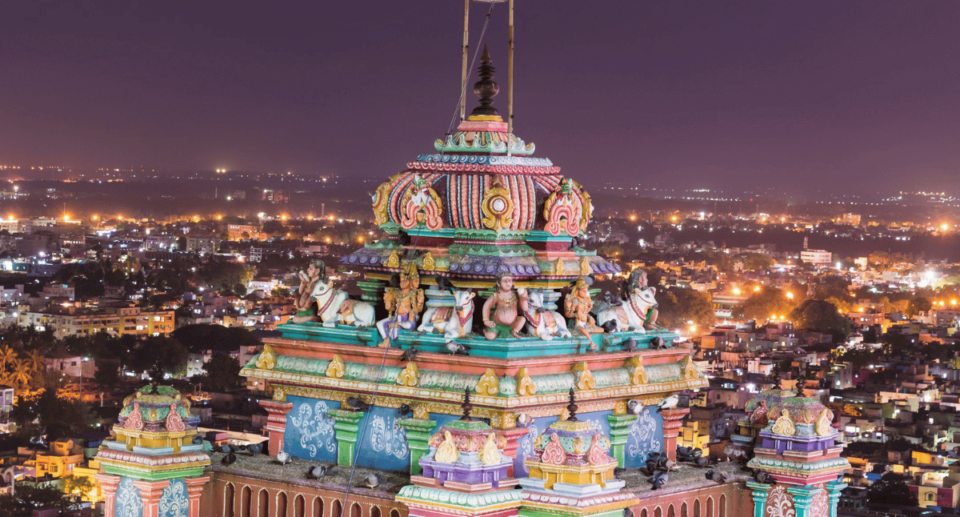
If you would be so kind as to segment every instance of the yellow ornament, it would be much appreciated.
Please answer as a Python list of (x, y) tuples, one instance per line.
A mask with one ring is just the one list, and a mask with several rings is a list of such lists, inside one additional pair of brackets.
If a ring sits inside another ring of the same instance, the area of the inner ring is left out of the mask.
[(501, 463), (501, 455), (497, 447), (496, 438), (495, 433), (489, 434), (480, 454), (480, 461), (486, 465), (493, 465)]
[(630, 384), (635, 386), (645, 384), (648, 382), (648, 376), (643, 364), (642, 356), (637, 355), (627, 360), (625, 366), (630, 372)]
[(480, 379), (475, 389), (476, 393), (483, 395), (496, 396), (499, 391), (499, 379), (492, 368), (488, 368), (485, 373)]
[(256, 362), (256, 366), (258, 369), (271, 370), (276, 367), (277, 357), (271, 345), (265, 344), (263, 349)]
[(334, 355), (325, 372), (326, 377), (341, 378), (345, 375), (345, 363), (339, 355)]
[(385, 261), (385, 266), (389, 268), (396, 268), (400, 267), (400, 261), (399, 256), (397, 250), (393, 250), (388, 257), (386, 263)]
[(484, 226), (490, 229), (497, 231), (508, 229), (513, 221), (511, 215), (513, 211), (513, 203), (508, 189), (502, 186), (500, 178), (498, 176), (493, 179), (491, 187), (486, 191), (485, 196), (481, 204), (481, 209), (483, 217), (481, 221)]
[(590, 390), (595, 388), (595, 382), (588, 365), (586, 362), (580, 362), (575, 364), (572, 370), (574, 372), (576, 380), (576, 388), (579, 390)]
[(412, 387), (416, 386), (418, 383), (419, 368), (415, 362), (409, 362), (402, 372), (397, 377), (396, 384), (403, 386)]
[(459, 457), (459, 452), (456, 443), (451, 435), (450, 431), (444, 431), (444, 441), (440, 444), (434, 457), (434, 460), (440, 463), (454, 463)]
[(516, 375), (517, 394), (520, 396), (528, 396), (536, 394), (536, 387), (529, 375), (526, 367), (521, 367)]

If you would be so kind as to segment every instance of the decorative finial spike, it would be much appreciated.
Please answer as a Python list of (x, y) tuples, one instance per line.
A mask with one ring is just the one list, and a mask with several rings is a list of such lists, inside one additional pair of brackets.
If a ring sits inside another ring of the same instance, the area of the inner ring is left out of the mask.
[(576, 414), (578, 407), (575, 402), (575, 390), (571, 387), (569, 391), (569, 403), (567, 407), (569, 414), (568, 421), (578, 421)]
[(462, 410), (462, 416), (460, 420), (465, 421), (472, 421), (470, 414), (473, 408), (473, 407), (470, 401), (470, 389), (468, 386), (464, 391), (464, 397), (463, 402), (461, 406)]
[(480, 97), (479, 101), (480, 105), (471, 112), (471, 116), (499, 116), (497, 109), (492, 107), (493, 99), (499, 92), (499, 87), (497, 83), (493, 81), (495, 69), (492, 65), (492, 60), (486, 44), (480, 59), (481, 63), (478, 69), (478, 73), (480, 80), (476, 82), (473, 89), (474, 93)]

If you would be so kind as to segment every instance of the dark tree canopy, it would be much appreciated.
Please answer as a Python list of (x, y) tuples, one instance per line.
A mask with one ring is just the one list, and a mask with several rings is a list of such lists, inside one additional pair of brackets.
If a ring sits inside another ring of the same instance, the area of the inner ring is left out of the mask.
[(224, 353), (214, 353), (211, 358), (203, 367), (205, 373), (198, 380), (203, 383), (204, 387), (212, 391), (229, 391), (238, 387), (241, 383), (242, 379), (239, 373), (241, 366), (236, 359)]
[(802, 304), (791, 312), (790, 316), (796, 327), (800, 329), (833, 334), (839, 337), (845, 337), (851, 333), (851, 323), (840, 313), (835, 305), (829, 302), (817, 300), (805, 300)]
[(207, 350), (226, 352), (234, 351), (243, 346), (256, 346), (261, 343), (247, 330), (241, 327), (226, 327), (219, 325), (196, 324), (184, 326), (174, 331), (172, 336), (186, 347), (190, 353), (201, 353)]
[(900, 480), (894, 480), (880, 479), (872, 483), (867, 491), (867, 495), (868, 499), (871, 504), (882, 504), (897, 505), (918, 506), (917, 496), (910, 491), (906, 483)]

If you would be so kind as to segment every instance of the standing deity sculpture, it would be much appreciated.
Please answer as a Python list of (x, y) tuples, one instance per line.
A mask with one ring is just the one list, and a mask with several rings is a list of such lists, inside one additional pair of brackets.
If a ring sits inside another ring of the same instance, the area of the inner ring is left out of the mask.
[(564, 301), (564, 308), (565, 314), (570, 320), (570, 325), (576, 330), (589, 337), (590, 334), (600, 333), (604, 330), (596, 325), (594, 319), (590, 314), (593, 307), (593, 303), (585, 277), (580, 276)]
[(527, 321), (523, 314), (529, 310), (526, 290), (521, 287), (515, 290), (513, 286), (513, 277), (508, 273), (499, 273), (496, 278), (495, 290), (493, 295), (484, 303), (482, 310), (484, 329), (484, 336), (489, 340), (501, 338), (520, 338), (520, 333)]
[(295, 323), (299, 323), (310, 322), (319, 320), (313, 301), (313, 291), (318, 282), (325, 277), (325, 265), (323, 261), (319, 260), (311, 260), (305, 270), (301, 270), (298, 274), (300, 283), (294, 303), (296, 311), (296, 315), (291, 319)]
[(410, 263), (405, 266), (401, 274), (399, 287), (387, 288), (384, 297), (385, 307), (389, 313), (388, 317), (377, 322), (377, 327), (383, 340), (380, 347), (389, 347), (391, 341), (398, 339), (400, 330), (412, 330), (416, 328), (418, 316), (424, 307), (424, 291), (419, 288), (420, 282), (419, 273), (415, 264)]

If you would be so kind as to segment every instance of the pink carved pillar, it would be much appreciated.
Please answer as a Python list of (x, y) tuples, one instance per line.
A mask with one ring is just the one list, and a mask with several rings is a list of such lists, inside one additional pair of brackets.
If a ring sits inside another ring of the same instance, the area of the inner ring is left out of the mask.
[[(504, 447), (503, 454), (508, 457), (515, 459), (520, 439), (529, 433), (529, 429), (525, 427), (515, 427), (515, 428), (497, 431), (506, 439), (506, 446)], [(514, 468), (512, 463), (508, 470), (508, 476), (512, 478)]]
[(104, 508), (105, 512), (104, 515), (108, 517), (113, 517), (115, 512), (115, 507), (116, 493), (121, 477), (103, 473), (99, 473), (94, 476), (101, 486), (105, 500)]
[(675, 408), (661, 411), (661, 415), (664, 421), (663, 425), (664, 435), (664, 446), (667, 457), (672, 461), (676, 461), (676, 453), (677, 441), (682, 423), (683, 418), (689, 414), (689, 408)]
[(205, 484), (210, 481), (210, 476), (203, 476), (203, 477), (184, 479), (184, 483), (186, 484), (189, 498), (189, 517), (200, 517), (200, 504), (203, 491)]
[(169, 484), (170, 480), (162, 480), (160, 481), (137, 481), (132, 484), (140, 491), (143, 508), (142, 517), (159, 517), (159, 504), (163, 491)]
[(268, 417), (265, 429), (269, 432), (268, 453), (271, 456), (276, 456), (279, 451), (282, 450), (284, 436), (286, 425), (286, 416), (292, 408), (293, 404), (291, 403), (268, 400), (261, 400), (259, 405), (268, 412)]

